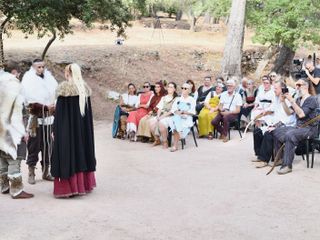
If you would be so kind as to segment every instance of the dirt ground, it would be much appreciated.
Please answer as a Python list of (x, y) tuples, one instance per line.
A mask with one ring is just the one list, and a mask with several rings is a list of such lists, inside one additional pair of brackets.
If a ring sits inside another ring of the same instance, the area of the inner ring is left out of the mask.
[[(38, 169), (36, 185), (32, 186), (25, 182), (25, 189), (35, 194), (35, 198), (28, 200), (12, 200), (6, 195), (0, 196), (1, 216), (0, 232), (2, 240), (20, 240), (24, 239), (41, 240), (45, 239), (60, 240), (70, 239), (125, 240), (195, 240), (214, 239), (225, 240), (236, 239), (243, 240), (270, 239), (293, 240), (307, 239), (316, 240), (320, 238), (319, 204), (320, 192), (316, 190), (319, 186), (320, 162), (317, 154), (314, 169), (307, 169), (306, 164), (300, 157), (296, 157), (293, 173), (286, 176), (279, 176), (275, 172), (266, 177), (266, 169), (255, 169), (252, 163), (252, 137), (250, 133), (242, 143), (237, 132), (232, 132), (232, 140), (225, 144), (217, 140), (210, 141), (203, 139), (198, 140), (199, 148), (195, 147), (191, 138), (187, 139), (187, 145), (185, 150), (174, 153), (142, 143), (131, 143), (111, 138), (111, 125), (105, 122), (97, 122), (95, 126), (97, 163), (97, 188), (89, 195), (68, 199), (55, 199), (52, 195), (52, 183), (39, 180), (40, 173)], [(27, 165), (23, 164), (22, 170), (25, 180), (27, 173)]]

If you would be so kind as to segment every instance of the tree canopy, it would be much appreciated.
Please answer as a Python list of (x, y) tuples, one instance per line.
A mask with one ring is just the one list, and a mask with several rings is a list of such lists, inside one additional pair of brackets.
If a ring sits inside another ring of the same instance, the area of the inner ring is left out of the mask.
[[(66, 34), (71, 33), (71, 27), (70, 20), (73, 18), (79, 19), (89, 27), (94, 21), (99, 21), (108, 25), (110, 30), (116, 30), (118, 35), (124, 35), (126, 27), (128, 26), (132, 16), (128, 7), (124, 4), (122, 0), (111, 0), (107, 1), (103, 0), (9, 0), (0, 0), (0, 63), (0, 67), (3, 66), (4, 60), (2, 35), (5, 33), (9, 34), (10, 32), (9, 24), (14, 25), (16, 29), (20, 30), (27, 35), (30, 34), (37, 33), (39, 38), (49, 34), (57, 35), (62, 38)], [(143, 0), (135, 0), (137, 3)]]
[(306, 43), (316, 44), (320, 44), (320, 1), (308, 0), (301, 1), (299, 0), (248, 0), (247, 19), (247, 24), (255, 30), (255, 35), (253, 40), (263, 44), (280, 45), (286, 46), (295, 51), (302, 44), (308, 44)]

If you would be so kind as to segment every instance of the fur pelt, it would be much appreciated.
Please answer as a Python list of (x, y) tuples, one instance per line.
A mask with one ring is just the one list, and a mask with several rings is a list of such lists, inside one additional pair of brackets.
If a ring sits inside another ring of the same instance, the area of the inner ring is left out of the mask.
[[(13, 159), (17, 159), (17, 147), (25, 133), (25, 128), (23, 122), (23, 117), (22, 113), (23, 107), (23, 99), (21, 95), (20, 96), (21, 86), (19, 80), (12, 75), (8, 73), (2, 73), (0, 76), (0, 150), (10, 155)], [(12, 115), (10, 119), (11, 110), (12, 111)]]
[[(69, 81), (65, 81), (61, 83), (60, 83), (56, 91), (56, 97), (62, 96), (65, 97), (79, 96), (79, 92), (76, 86), (73, 82)], [(91, 96), (91, 92), (92, 92), (89, 86), (85, 83), (86, 93), (87, 96)]]

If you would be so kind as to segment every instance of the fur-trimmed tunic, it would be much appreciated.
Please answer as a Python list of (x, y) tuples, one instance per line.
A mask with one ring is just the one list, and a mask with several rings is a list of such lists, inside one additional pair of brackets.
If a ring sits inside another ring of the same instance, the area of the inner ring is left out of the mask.
[(56, 92), (57, 98), (54, 126), (54, 146), (52, 160), (51, 173), (55, 178), (62, 179), (67, 179), (81, 172), (93, 172), (96, 168), (93, 122), (90, 98), (91, 92), (90, 88), (86, 85), (87, 95), (88, 96), (84, 116), (81, 115), (79, 105), (79, 93), (74, 83), (66, 81), (59, 85)]
[(18, 144), (20, 144), (21, 140), (25, 133), (25, 128), (23, 122), (22, 110), (23, 108), (23, 98), (20, 93), (21, 87), (19, 80), (11, 74), (3, 72), (0, 77), (0, 150), (9, 155), (15, 160), (17, 157), (17, 152)]

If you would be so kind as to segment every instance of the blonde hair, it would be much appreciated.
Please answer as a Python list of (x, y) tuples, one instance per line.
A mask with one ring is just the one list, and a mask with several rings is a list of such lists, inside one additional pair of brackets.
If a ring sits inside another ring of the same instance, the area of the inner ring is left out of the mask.
[(79, 93), (79, 102), (80, 112), (83, 117), (85, 114), (85, 109), (87, 101), (87, 94), (85, 81), (83, 80), (81, 72), (81, 69), (79, 65), (75, 63), (73, 63), (67, 66), (69, 71), (69, 73), (71, 73), (72, 82), (74, 83)]

